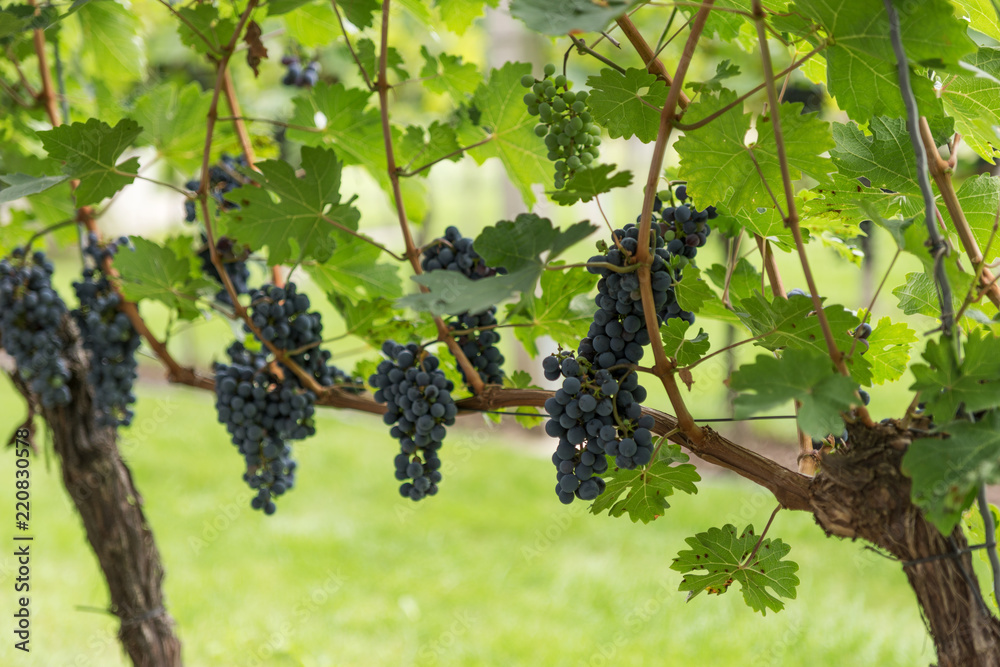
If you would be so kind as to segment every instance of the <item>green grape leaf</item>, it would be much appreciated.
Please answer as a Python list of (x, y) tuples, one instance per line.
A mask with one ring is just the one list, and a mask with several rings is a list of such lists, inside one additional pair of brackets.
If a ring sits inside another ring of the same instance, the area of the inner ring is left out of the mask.
[[(812, 298), (796, 294), (786, 298), (774, 297), (770, 303), (757, 292), (752, 297), (741, 299), (738, 304), (737, 314), (754, 336), (763, 336), (755, 344), (771, 351), (786, 348), (805, 350), (822, 357), (828, 356), (828, 351), (818, 317), (809, 315), (813, 308)], [(856, 315), (839, 305), (829, 305), (823, 309), (832, 331), (837, 348), (846, 355), (851, 349), (853, 341), (852, 334), (860, 322)], [(862, 385), (871, 386), (873, 379), (871, 362), (857, 349), (854, 355), (844, 360), (854, 380)]]
[(926, 517), (945, 535), (949, 534), (961, 518), (963, 510), (970, 506), (981, 484), (992, 484), (1000, 480), (1000, 413), (991, 409), (976, 424), (965, 420), (955, 420), (936, 429), (949, 435), (948, 439), (924, 438), (914, 440), (904, 455), (901, 469), (912, 479), (911, 496), (914, 503), (923, 509)]
[[(312, 146), (325, 146), (334, 148), (345, 165), (362, 165), (390, 197), (392, 192), (383, 140), (380, 115), (377, 110), (368, 107), (371, 91), (356, 89), (349, 89), (338, 83), (331, 85), (320, 81), (309, 94), (295, 98), (293, 117), (289, 124), (315, 129), (315, 131), (291, 128), (287, 132), (288, 138)], [(405, 178), (400, 182), (407, 215), (411, 220), (422, 220), (426, 214), (426, 199), (423, 184), (419, 179)], [(398, 128), (392, 128), (393, 146), (398, 146), (402, 138)]]
[(220, 18), (217, 7), (207, 3), (200, 3), (190, 7), (183, 7), (176, 10), (182, 19), (177, 22), (177, 27), (182, 43), (201, 53), (215, 52), (220, 54), (231, 39), (236, 27), (235, 22), (229, 18)]
[(463, 102), (483, 83), (483, 79), (474, 63), (463, 63), (462, 57), (443, 53), (435, 57), (429, 51), (426, 45), (422, 45), (420, 50), (425, 62), (420, 72), (420, 77), (424, 79), (423, 84), (426, 90), (443, 95), (448, 95), (457, 103)]
[(686, 331), (693, 326), (679, 318), (672, 318), (660, 327), (660, 332), (667, 356), (675, 358), (679, 366), (687, 366), (694, 363), (700, 359), (707, 353), (711, 346), (708, 335), (703, 329), (699, 329), (699, 334), (692, 339), (686, 338)]
[(1000, 8), (995, 0), (953, 0), (970, 20), (970, 27), (1000, 42)]
[(741, 366), (732, 376), (729, 388), (740, 393), (733, 402), (736, 420), (796, 401), (801, 401), (797, 422), (802, 431), (813, 437), (821, 438), (830, 433), (840, 433), (843, 427), (841, 415), (859, 402), (854, 393), (856, 385), (851, 378), (838, 374), (828, 356), (801, 349), (786, 349), (779, 359), (769, 355), (759, 355), (754, 363)]
[[(190, 257), (177, 255), (174, 248), (162, 246), (141, 237), (134, 236), (130, 238), (134, 251), (123, 250), (114, 257), (114, 268), (120, 275), (122, 292), (128, 300), (135, 302), (145, 299), (157, 300), (173, 310), (177, 310), (183, 319), (193, 319), (201, 316), (195, 305), (200, 293), (213, 293), (218, 292), (218, 283), (203, 277), (194, 277)], [(194, 254), (189, 245), (186, 252)]]
[[(355, 44), (356, 54), (368, 75), (374, 77), (378, 70), (379, 65), (377, 49), (373, 41), (367, 38), (361, 38)], [(393, 70), (402, 82), (410, 78), (405, 68), (403, 59), (396, 48), (389, 46), (387, 56), (387, 70)]]
[[(340, 27), (331, 2), (318, 2), (314, 1), (309, 4), (299, 7), (296, 11), (288, 13), (283, 20), (289, 41), (299, 44), (303, 49), (309, 49), (328, 48), (334, 39), (339, 39)], [(343, 10), (347, 8), (346, 4), (338, 1), (337, 5)], [(346, 11), (341, 11), (345, 18), (350, 19)], [(370, 77), (374, 78), (376, 72), (369, 72)], [(356, 69), (352, 65), (351, 70)]]
[(303, 146), (301, 164), (306, 176), (298, 179), (292, 166), (281, 160), (270, 160), (256, 164), (259, 172), (246, 172), (260, 187), (242, 187), (233, 197), (238, 197), (241, 208), (232, 212), (225, 228), (230, 234), (256, 251), (267, 245), (269, 265), (292, 264), (308, 258), (323, 263), (330, 259), (338, 240), (345, 240), (351, 237), (330, 223), (334, 221), (349, 229), (357, 231), (360, 212), (348, 203), (342, 203), (340, 193), (342, 164), (332, 150)]
[(10, 218), (7, 224), (0, 225), (0, 256), (7, 257), (15, 247), (23, 247), (35, 232), (34, 218), (31, 211), (12, 208), (8, 210)]
[(486, 6), (497, 8), (500, 0), (435, 0), (434, 4), (438, 10), (442, 20), (449, 30), (460, 35), (464, 34), (474, 21), (483, 15)]
[[(899, 379), (906, 370), (910, 357), (910, 348), (918, 339), (916, 332), (903, 322), (893, 323), (888, 317), (882, 317), (874, 327), (868, 339), (869, 349), (865, 356), (871, 365), (872, 384), (881, 384)], [(855, 353), (860, 353), (860, 343)]]
[(587, 102), (597, 123), (607, 130), (611, 138), (630, 138), (634, 135), (644, 143), (655, 141), (660, 123), (660, 107), (664, 106), (667, 95), (667, 88), (664, 82), (644, 69), (629, 68), (624, 75), (613, 69), (605, 68), (596, 76), (589, 76), (586, 83), (591, 89)]
[(719, 300), (706, 281), (700, 278), (700, 270), (692, 265), (685, 267), (681, 280), (673, 285), (677, 302), (682, 309), (695, 313), (699, 312), (707, 302)]
[(37, 133), (50, 157), (64, 162), (63, 170), (66, 175), (81, 180), (76, 190), (76, 202), (78, 206), (96, 204), (134, 181), (134, 173), (138, 170), (139, 158), (131, 158), (118, 166), (117, 161), (127, 147), (131, 145), (140, 134), (142, 130), (136, 122), (128, 119), (120, 120), (114, 128), (92, 117), (85, 123), (73, 123)]
[[(423, 166), (439, 160), (443, 160), (449, 155), (447, 159), (453, 162), (459, 161), (462, 157), (454, 128), (435, 120), (426, 130), (418, 126), (408, 126), (397, 148), (399, 162), (404, 172), (419, 169)], [(420, 172), (419, 176), (426, 177), (432, 169), (427, 168)]]
[(966, 179), (957, 192), (959, 202), (981, 251), (985, 252), (988, 243), (990, 246), (988, 261), (1000, 254), (1000, 238), (991, 238), (997, 213), (1000, 208), (1000, 178), (985, 173)]
[(833, 130), (836, 148), (830, 151), (834, 163), (842, 175), (853, 178), (864, 177), (875, 187), (888, 189), (906, 195), (921, 196), (917, 176), (915, 157), (903, 118), (876, 117), (871, 119), (869, 126), (872, 135), (865, 135), (855, 123), (844, 124), (834, 123)]
[(536, 267), (540, 273), (543, 264), (541, 254), (548, 252), (547, 262), (554, 260), (565, 250), (592, 234), (598, 228), (587, 221), (581, 221), (572, 225), (564, 230), (554, 227), (549, 219), (540, 217), (534, 214), (521, 214), (513, 221), (500, 221), (495, 225), (484, 228), (474, 242), (475, 249), (481, 255), (488, 266), (504, 267), (511, 271), (515, 271), (527, 266)]
[(23, 174), (16, 173), (7, 175), (0, 174), (0, 180), (9, 186), (0, 190), (0, 204), (8, 203), (21, 198), (43, 192), (67, 180), (70, 176), (30, 176)]
[(367, 28), (373, 25), (375, 12), (379, 11), (381, 4), (380, 0), (338, 0), (337, 5), (342, 9), (347, 20), (359, 28)]
[(1000, 406), (1000, 338), (972, 330), (963, 346), (963, 356), (960, 363), (952, 346), (947, 342), (929, 340), (922, 357), (928, 364), (913, 364), (910, 368), (916, 380), (910, 389), (921, 392), (921, 398), (925, 405), (925, 411), (935, 417), (937, 422), (942, 423), (954, 418), (960, 406), (970, 413)]
[(81, 60), (88, 72), (99, 73), (101, 82), (113, 90), (122, 92), (134, 83), (142, 80), (146, 72), (146, 52), (139, 37), (140, 25), (139, 14), (116, 2), (92, 2), (82, 7), (76, 12), (80, 25), (81, 38), (86, 42), (86, 48), (81, 51)]
[(306, 263), (305, 267), (310, 276), (325, 293), (334, 293), (355, 304), (378, 297), (397, 298), (402, 295), (401, 280), (397, 273), (399, 266), (396, 262), (379, 262), (383, 254), (380, 249), (356, 237), (345, 237), (337, 246), (325, 263)]
[(211, 92), (203, 91), (197, 83), (183, 84), (172, 82), (154, 87), (136, 101), (133, 113), (134, 117), (143, 127), (140, 140), (155, 147), (158, 154), (180, 170), (190, 172), (200, 165), (204, 151), (205, 133), (205, 119), (211, 104)]
[[(886, 227), (886, 219), (900, 213), (907, 217), (923, 212), (923, 204), (920, 196), (908, 196), (895, 192), (885, 192), (877, 187), (869, 187), (857, 179), (837, 172), (833, 177), (833, 185), (815, 187), (809, 192), (814, 195), (803, 202), (802, 210), (804, 217), (803, 226), (817, 228), (814, 218), (831, 219), (837, 223), (855, 225), (866, 219), (871, 219)], [(901, 248), (905, 246), (899, 235), (894, 233), (894, 237)], [(903, 225), (902, 219), (887, 223), (891, 226)]]
[(314, 0), (269, 0), (267, 6), (268, 16), (272, 17), (286, 14), (313, 1)]
[(598, 3), (591, 0), (512, 0), (510, 7), (511, 14), (525, 23), (529, 29), (540, 33), (560, 36), (570, 32), (595, 32), (603, 30), (610, 22), (626, 13), (637, 0), (604, 0)]
[(713, 223), (720, 228), (724, 225), (735, 225), (769, 240), (781, 247), (787, 249), (794, 249), (794, 240), (779, 211), (773, 207), (747, 207), (739, 209), (736, 213), (732, 213), (725, 204), (717, 206), (719, 218)]
[[(963, 60), (963, 70), (949, 79), (947, 85), (942, 87), (941, 95), (945, 108), (955, 119), (956, 128), (962, 135), (962, 139), (984, 159), (993, 164), (995, 158), (1000, 152), (996, 127), (1000, 125), (1000, 107), (997, 103), (1000, 98), (1000, 48), (983, 48)], [(994, 16), (994, 27), (998, 22)]]
[(670, 505), (667, 499), (677, 490), (690, 494), (697, 494), (696, 483), (702, 480), (694, 465), (686, 463), (688, 457), (680, 451), (679, 445), (664, 443), (656, 459), (645, 466), (632, 470), (627, 470), (616, 466), (612, 457), (608, 457), (608, 471), (600, 476), (606, 481), (606, 491), (596, 498), (590, 508), (591, 514), (598, 515), (605, 511), (612, 517), (619, 517), (627, 513), (633, 524), (640, 521), (646, 524), (658, 518)]
[[(763, 289), (766, 299), (772, 298), (771, 288), (762, 281), (762, 276), (755, 267), (746, 258), (740, 258), (737, 263), (730, 277), (729, 288), (730, 303), (736, 303), (745, 298), (749, 298), (758, 293)], [(719, 290), (724, 290), (727, 270), (723, 264), (715, 264), (704, 272)]]
[[(904, 284), (897, 287), (892, 292), (898, 299), (898, 306), (906, 315), (920, 314), (937, 319), (940, 315), (940, 302), (933, 277), (927, 273), (908, 273)], [(957, 312), (961, 305), (961, 301), (971, 281), (971, 276), (966, 276), (967, 280), (962, 283), (962, 289), (956, 289), (957, 285), (952, 281), (953, 297), (953, 308)]]
[[(884, 9), (848, 0), (797, 0), (790, 12), (812, 20), (824, 27), (830, 42), (824, 52), (827, 63), (827, 80), (830, 93), (851, 118), (861, 123), (878, 114), (898, 119), (905, 116), (896, 73), (896, 59), (887, 36), (888, 28)], [(955, 16), (948, 0), (927, 0), (898, 8), (902, 40), (909, 60), (916, 66), (945, 69), (947, 64), (954, 65), (966, 54), (974, 50), (975, 45), (965, 32), (967, 24)], [(935, 97), (933, 85), (926, 76), (910, 75), (922, 115), (928, 116), (934, 135), (943, 139), (948, 132), (948, 121), (944, 118), (940, 101)], [(819, 38), (813, 32), (806, 37), (817, 44)]]
[(59, 10), (53, 6), (42, 6), (37, 9), (40, 13), (36, 16), (36, 6), (26, 4), (10, 4), (0, 10), (0, 39), (4, 39), (22, 32), (38, 29), (44, 30), (60, 19)]
[(784, 560), (791, 548), (780, 540), (767, 538), (762, 540), (751, 562), (744, 562), (754, 551), (759, 539), (751, 524), (737, 538), (737, 529), (729, 523), (721, 528), (715, 527), (684, 540), (692, 549), (679, 552), (670, 568), (686, 575), (678, 590), (688, 592), (688, 601), (704, 592), (720, 595), (728, 591), (733, 582), (739, 582), (747, 605), (766, 616), (767, 609), (777, 612), (785, 608), (781, 598), (794, 599), (799, 581), (796, 575), (799, 566), (793, 561)]
[(478, 134), (478, 140), (490, 138), (488, 142), (467, 151), (479, 165), (492, 157), (500, 159), (512, 183), (518, 189), (527, 207), (532, 206), (537, 199), (531, 189), (532, 184), (548, 182), (551, 178), (552, 169), (544, 142), (536, 136), (533, 129), (536, 123), (535, 118), (531, 116), (522, 100), (523, 90), (520, 81), (523, 76), (530, 73), (531, 65), (515, 62), (507, 62), (502, 68), (492, 70), (487, 81), (477, 88), (471, 104), (480, 112), (479, 126), (486, 131), (486, 135)]
[[(964, 512), (962, 519), (962, 527), (966, 534), (968, 541), (972, 544), (981, 544), (986, 542), (986, 528), (981, 514), (978, 507), (971, 509)], [(994, 531), (993, 541), (1000, 542), (1000, 509), (995, 505), (988, 503), (989, 511), (992, 516)], [(986, 550), (979, 550), (979, 559), (984, 563), (989, 563), (989, 556)], [(991, 599), (996, 610), (997, 601), (994, 595)]]
[(563, 189), (551, 193), (551, 199), (563, 206), (570, 205), (579, 201), (588, 202), (597, 195), (606, 193), (615, 188), (629, 186), (632, 182), (632, 173), (628, 171), (619, 172), (608, 178), (609, 174), (617, 167), (613, 164), (601, 164), (585, 170), (576, 172), (565, 184)]
[(419, 312), (428, 312), (436, 316), (468, 312), (474, 314), (481, 312), (517, 294), (529, 293), (533, 290), (538, 279), (539, 269), (529, 265), (504, 275), (498, 275), (473, 281), (457, 271), (432, 271), (411, 277), (414, 281), (428, 288), (429, 292), (409, 295), (396, 300), (399, 307), (407, 307)]
[(939, 308), (939, 300), (933, 279), (924, 273), (915, 272), (907, 274), (905, 283), (893, 289), (893, 293), (898, 299), (898, 306), (906, 315), (921, 314), (933, 317), (937, 316)]
[(899, 250), (906, 250), (909, 242), (908, 236), (915, 220), (913, 217), (907, 218), (898, 218), (886, 219), (879, 216), (874, 210), (869, 210), (871, 218), (873, 221), (888, 232), (896, 243)]
[[(747, 12), (749, 7), (744, 0), (716, 0), (713, 6), (714, 11), (709, 12), (703, 32), (706, 36), (718, 35), (721, 40), (732, 42), (739, 42), (741, 35), (741, 28), (749, 19), (743, 15)], [(699, 5), (681, 5), (677, 7), (681, 13), (689, 16), (692, 21), (699, 10)], [(756, 45), (756, 33), (753, 38)]]
[[(727, 58), (717, 64), (715, 75), (709, 80), (702, 82), (686, 82), (685, 87), (694, 90), (695, 93), (706, 92), (704, 93), (718, 92), (722, 90), (722, 81), (735, 77), (740, 75), (740, 69), (738, 65), (732, 63)], [(720, 12), (713, 12), (717, 14)]]
[[(512, 331), (532, 358), (540, 354), (535, 340), (543, 336), (550, 336), (555, 343), (566, 348), (575, 349), (586, 333), (593, 316), (594, 306), (590, 294), (597, 282), (597, 277), (583, 270), (547, 270), (542, 273), (540, 281), (541, 296), (531, 296), (520, 303), (508, 306), (508, 322), (519, 325)], [(557, 267), (562, 262), (551, 265)]]
[[(782, 178), (770, 117), (759, 117), (756, 122), (757, 138), (749, 147), (744, 142), (750, 127), (751, 114), (742, 112), (742, 105), (738, 104), (696, 132), (688, 132), (674, 144), (680, 159), (679, 177), (686, 180), (690, 191), (702, 201), (725, 204), (731, 212), (774, 206), (761, 175), (773, 189), (779, 188)], [(791, 177), (795, 181), (805, 174), (823, 183), (829, 183), (828, 173), (834, 169), (827, 159), (819, 155), (834, 147), (828, 124), (822, 121), (817, 114), (801, 114), (802, 104), (782, 104), (780, 108), (782, 130)], [(715, 112), (736, 99), (736, 93), (723, 89), (719, 95), (704, 95), (689, 107), (685, 115), (686, 122), (694, 122)]]
[(333, 292), (327, 292), (328, 298), (343, 318), (346, 328), (345, 335), (349, 334), (358, 337), (375, 349), (379, 349), (383, 342), (390, 339), (402, 342), (431, 339), (437, 337), (437, 330), (431, 318), (423, 315), (403, 317), (395, 307), (394, 301), (383, 297), (377, 297), (368, 301), (362, 301), (355, 304)]

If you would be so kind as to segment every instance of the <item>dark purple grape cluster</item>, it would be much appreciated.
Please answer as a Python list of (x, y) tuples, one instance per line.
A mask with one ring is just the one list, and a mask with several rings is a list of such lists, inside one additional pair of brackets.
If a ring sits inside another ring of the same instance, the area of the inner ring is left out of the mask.
[(300, 60), (297, 56), (287, 55), (281, 59), (281, 63), (287, 68), (286, 73), (282, 80), (282, 84), (286, 86), (307, 87), (311, 88), (318, 82), (320, 66), (317, 60), (310, 61), (304, 68), (301, 64)]
[(300, 440), (315, 434), (313, 419), (315, 396), (312, 392), (301, 388), (294, 376), (276, 377), (268, 366), (265, 354), (248, 351), (240, 342), (234, 342), (227, 351), (231, 364), (215, 364), (216, 408), (219, 422), (225, 424), (233, 442), (244, 457), (246, 468), (243, 480), (258, 493), (251, 501), (251, 506), (270, 515), (277, 510), (273, 498), (283, 494), (294, 485), (297, 464), (292, 458), (291, 440)]
[(66, 305), (50, 283), (54, 268), (43, 251), (36, 251), (29, 257), (25, 248), (15, 248), (9, 258), (0, 261), (0, 343), (15, 361), (19, 376), (40, 399), (45, 408), (69, 404), (72, 396), (66, 384), (70, 377), (69, 367), (60, 355), (65, 343), (60, 332), (63, 318), (67, 313)]
[[(506, 273), (506, 269), (489, 267), (473, 247), (473, 239), (463, 236), (455, 226), (448, 226), (444, 237), (438, 239), (423, 251), (422, 267), (424, 271), (446, 270), (458, 272), (473, 280)], [(500, 339), (500, 334), (494, 329), (479, 330), (455, 336), (465, 355), (477, 370), (483, 382), (489, 384), (501, 384), (503, 380), (502, 365), (505, 359), (496, 346)], [(458, 331), (494, 326), (498, 323), (495, 317), (497, 307), (493, 306), (479, 313), (465, 312), (448, 320), (448, 329)], [(465, 372), (460, 370), (465, 381)]]
[[(249, 250), (247, 246), (238, 244), (236, 240), (226, 236), (220, 236), (216, 242), (216, 248), (224, 267), (237, 294), (246, 294), (249, 290), (248, 282), (250, 275), (249, 269), (246, 264), (246, 260), (249, 255)], [(222, 284), (222, 278), (212, 261), (210, 248), (206, 245), (198, 254), (202, 261), (202, 272)], [(227, 290), (223, 287), (215, 296), (216, 301), (231, 306), (233, 305)], [(202, 243), (207, 245), (207, 237), (202, 233)]]
[(473, 239), (463, 236), (456, 226), (450, 226), (446, 228), (445, 235), (428, 245), (423, 251), (421, 266), (424, 272), (442, 269), (459, 272), (473, 280), (506, 273), (506, 269), (489, 267), (473, 247)]
[(613, 457), (615, 465), (621, 468), (632, 469), (649, 463), (653, 454), (652, 439), (653, 418), (642, 414), (641, 402), (646, 399), (646, 391), (638, 382), (636, 372), (595, 368), (587, 359), (574, 356), (570, 351), (544, 358), (543, 363), (544, 376), (549, 380), (563, 379), (561, 388), (544, 404), (549, 416), (545, 429), (547, 434), (559, 440), (552, 460), (557, 469), (556, 493), (564, 504), (570, 504), (575, 497), (589, 502), (605, 491), (605, 482), (599, 476), (608, 470), (608, 456)]
[[(295, 283), (290, 282), (283, 288), (270, 284), (251, 291), (250, 319), (260, 332), (263, 340), (288, 353), (289, 359), (312, 375), (321, 386), (332, 386), (344, 382), (347, 375), (330, 363), (331, 353), (320, 348), (322, 340), (322, 319), (319, 313), (309, 311), (311, 305), (308, 296), (299, 292)], [(291, 369), (285, 369), (290, 376)], [(249, 327), (245, 326), (247, 332), (251, 331)]]
[(416, 344), (402, 345), (390, 340), (383, 344), (382, 351), (388, 358), (379, 364), (375, 373), (370, 376), (369, 384), (376, 388), (374, 399), (388, 407), (383, 419), (384, 423), (391, 426), (390, 435), (399, 440), (401, 450), (395, 459), (396, 479), (403, 482), (398, 490), (402, 496), (416, 501), (437, 493), (442, 476), (440, 471), (441, 463), (438, 452), (447, 433), (446, 427), (454, 424), (458, 409), (451, 396), (454, 386), (440, 369), (437, 357), (423, 351)]
[(88, 381), (94, 389), (94, 404), (97, 425), (116, 427), (130, 424), (133, 417), (131, 406), (135, 400), (133, 386), (137, 373), (136, 352), (141, 342), (141, 337), (125, 314), (119, 308), (122, 299), (114, 289), (104, 269), (120, 248), (130, 246), (127, 236), (102, 245), (95, 233), (89, 233), (84, 253), (87, 264), (82, 273), (82, 280), (72, 283), (80, 305), (72, 314), (80, 330), (83, 346), (89, 357)]
[[(222, 153), (219, 163), (210, 167), (209, 172), (210, 194), (217, 202), (220, 209), (225, 211), (240, 209), (237, 203), (228, 200), (225, 196), (233, 190), (241, 187), (248, 181), (239, 172), (237, 167), (247, 167), (245, 156), (234, 157), (227, 153)], [(185, 221), (194, 222), (197, 218), (197, 209), (195, 200), (188, 199), (185, 203)], [(196, 178), (186, 182), (185, 187), (189, 190), (195, 192), (200, 188), (200, 179)]]
[[(500, 334), (493, 329), (486, 328), (455, 336), (456, 340), (484, 383), (489, 384), (503, 384), (503, 366), (504, 358), (496, 344), (500, 339)], [(452, 319), (448, 325), (450, 330), (459, 331), (494, 326), (498, 323), (495, 317), (496, 307), (491, 308), (476, 315), (465, 313)], [(459, 370), (466, 381), (464, 370), (460, 366)]]
[[(588, 271), (602, 276), (598, 283), (598, 294), (594, 302), (598, 307), (587, 337), (582, 340), (579, 350), (579, 354), (598, 368), (635, 364), (642, 359), (645, 345), (651, 343), (643, 312), (637, 271), (619, 272), (596, 266), (589, 266)], [(668, 254), (659, 235), (655, 235), (656, 243), (651, 271), (651, 282), (658, 324), (675, 316), (693, 323), (694, 315), (681, 309), (676, 299), (673, 287), (676, 271), (670, 267)], [(624, 268), (636, 266), (634, 259), (638, 248), (639, 227), (630, 223), (625, 228), (613, 231), (615, 244), (604, 254), (591, 257), (589, 263), (601, 262)]]
[(674, 197), (681, 203), (676, 206), (668, 206), (665, 199), (658, 197), (654, 200), (653, 222), (657, 224), (669, 255), (674, 256), (681, 256), (691, 260), (696, 256), (698, 248), (704, 246), (711, 231), (708, 221), (718, 217), (714, 206), (709, 206), (700, 212), (689, 201), (685, 185), (679, 185), (674, 192)]

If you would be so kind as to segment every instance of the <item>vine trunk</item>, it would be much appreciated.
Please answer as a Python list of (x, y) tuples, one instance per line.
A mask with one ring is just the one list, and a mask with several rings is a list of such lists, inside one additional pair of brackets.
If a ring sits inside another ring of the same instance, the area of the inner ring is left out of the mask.
[[(63, 482), (83, 521), (88, 541), (97, 557), (110, 593), (110, 611), (120, 618), (118, 638), (136, 667), (179, 667), (181, 663), (181, 644), (173, 629), (174, 623), (164, 606), (162, 586), (164, 572), (153, 534), (142, 509), (142, 500), (118, 448), (115, 429), (96, 425), (92, 391), (87, 380), (87, 366), (77, 330), (66, 318), (64, 322), (65, 358), (72, 372), (68, 384), (72, 398), (69, 405), (38, 410), (49, 426), (54, 449), (60, 459)], [(30, 405), (41, 405), (15, 371), (9, 374)]]
[(988, 611), (982, 598), (969, 553), (960, 553), (968, 545), (960, 527), (946, 537), (923, 517), (911, 500), (910, 481), (901, 471), (901, 461), (906, 448), (912, 440), (910, 432), (890, 423), (866, 427), (860, 424), (849, 426), (850, 448), (823, 457), (822, 468), (811, 484), (811, 502), (818, 524), (830, 535), (864, 539), (885, 550), (901, 561), (935, 645), (939, 667), (983, 667), (1000, 665), (1000, 621)]

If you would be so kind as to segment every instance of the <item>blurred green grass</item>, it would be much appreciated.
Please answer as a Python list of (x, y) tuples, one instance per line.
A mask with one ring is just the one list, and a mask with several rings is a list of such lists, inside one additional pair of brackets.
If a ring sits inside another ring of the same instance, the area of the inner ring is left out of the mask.
[[(121, 446), (139, 488), (165, 564), (167, 607), (177, 622), (187, 665), (719, 665), (901, 665), (926, 664), (934, 655), (901, 568), (853, 543), (826, 538), (806, 513), (779, 513), (771, 532), (793, 546), (789, 557), (800, 564), (798, 596), (780, 613), (759, 617), (743, 604), (739, 590), (686, 602), (669, 564), (686, 536), (726, 522), (763, 526), (775, 503), (769, 493), (728, 476), (710, 475), (696, 496), (678, 496), (664, 517), (649, 525), (588, 515), (580, 502), (567, 509), (556, 501), (546, 447), (524, 432), (501, 430), (477, 417), (464, 417), (446, 442), (443, 491), (430, 501), (416, 504), (399, 498), (392, 474), (393, 442), (377, 417), (322, 410), (318, 436), (296, 447), (301, 470), (296, 488), (282, 499), (273, 518), (251, 510), (238, 455), (215, 420), (210, 393), (147, 384), (142, 390), (135, 424), (123, 434)], [(52, 456), (33, 459), (32, 654), (15, 653), (9, 639), (0, 644), (0, 665), (126, 665), (115, 638), (116, 619), (94, 610), (108, 605), (106, 588)], [(2, 383), (0, 432), (9, 433), (20, 420), (24, 409), (8, 383)], [(0, 479), (5, 507), (12, 502), (13, 457), (8, 449), (0, 459)], [(9, 594), (13, 561), (7, 548), (0, 564), (0, 584)]]

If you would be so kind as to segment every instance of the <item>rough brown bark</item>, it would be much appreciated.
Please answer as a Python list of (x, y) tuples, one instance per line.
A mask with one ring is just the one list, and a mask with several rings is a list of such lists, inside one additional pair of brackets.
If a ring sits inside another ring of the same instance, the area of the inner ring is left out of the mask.
[(88, 539), (97, 557), (109, 589), (112, 613), (120, 618), (119, 640), (137, 667), (177, 667), (181, 665), (181, 645), (173, 630), (173, 620), (165, 610), (162, 589), (164, 572), (152, 532), (142, 511), (142, 500), (117, 447), (115, 429), (95, 425), (92, 390), (86, 381), (87, 368), (76, 329), (67, 319), (63, 335), (68, 344), (65, 357), (72, 374), (68, 384), (72, 397), (70, 405), (44, 409), (14, 372), (10, 374), (16, 386), (48, 423), (54, 448), (60, 459), (64, 484), (83, 521)]
[[(910, 480), (901, 473), (900, 462), (911, 439), (909, 433), (892, 424), (878, 424), (873, 429), (858, 425), (850, 427), (850, 447), (824, 457), (821, 469), (812, 484), (812, 505), (818, 524), (830, 535), (864, 539), (884, 549), (902, 561), (908, 580), (916, 595), (937, 652), (939, 667), (983, 667), (1000, 665), (1000, 622), (984, 607), (969, 554), (948, 556), (968, 545), (959, 527), (947, 538), (926, 520), (910, 499)], [(906, 562), (936, 556), (945, 556), (917, 564)]]

